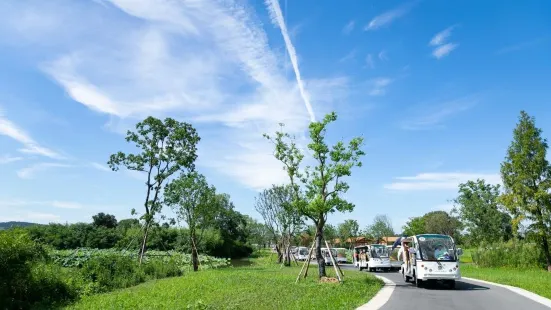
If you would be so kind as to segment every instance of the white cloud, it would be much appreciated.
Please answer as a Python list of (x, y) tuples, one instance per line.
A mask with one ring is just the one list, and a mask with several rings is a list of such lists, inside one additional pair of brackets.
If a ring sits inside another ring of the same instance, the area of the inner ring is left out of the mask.
[(453, 43), (449, 43), (444, 45), (443, 45), (433, 50), (432, 54), (435, 58), (439, 59), (446, 56), (454, 50), (460, 45), (458, 44)]
[(287, 29), (280, 6), (278, 0), (266, 0), (266, 4), (270, 12), (272, 18), (272, 22), (277, 25), (280, 29), (285, 42), (285, 45), (291, 61), (297, 82), (300, 93), (310, 117), (311, 121), (315, 121), (315, 115), (312, 107), (307, 93), (304, 87), (300, 72), (298, 65), (297, 54), (289, 36)]
[(522, 42), (504, 47), (500, 49), (495, 53), (499, 54), (504, 54), (521, 50), (534, 47), (548, 40), (548, 37), (539, 37), (541, 38), (536, 38), (531, 40)]
[(32, 179), (37, 172), (41, 172), (52, 168), (66, 168), (73, 167), (72, 165), (55, 163), (38, 163), (22, 169), (18, 170), (17, 173), (18, 176), (23, 179)]
[[(272, 153), (271, 145), (262, 137), (262, 133), (272, 133), (279, 128), (277, 123), (284, 122), (290, 134), (303, 135), (314, 114), (309, 102), (320, 115), (347, 95), (347, 80), (342, 78), (311, 77), (303, 79), (300, 75), (298, 59), (276, 2), (267, 2), (274, 22), (281, 30), (295, 74), (293, 78), (286, 74), (282, 52), (272, 48), (262, 24), (252, 10), (238, 1), (209, 1), (111, 0), (101, 5), (94, 3), (75, 4), (71, 2), (39, 2), (42, 18), (63, 23), (53, 22), (47, 33), (63, 33), (62, 40), (57, 37), (32, 35), (33, 40), (24, 41), (37, 48), (49, 47), (41, 59), (51, 59), (43, 64), (42, 69), (60, 85), (72, 99), (94, 111), (109, 116), (109, 126), (118, 130), (148, 115), (163, 117), (169, 115), (180, 120), (193, 121), (195, 125), (205, 128), (201, 133), (199, 165), (214, 167), (220, 172), (251, 188), (260, 188), (278, 181), (284, 173), (279, 162), (267, 155)], [(17, 3), (5, 8), (18, 17), (25, 6)], [(38, 29), (21, 26), (24, 21), (18, 21), (20, 38), (25, 38), (24, 29)], [(66, 27), (68, 21), (75, 21), (75, 27)], [(265, 171), (262, 178), (258, 178), (258, 171)]]
[(111, 172), (111, 169), (108, 167), (104, 165), (95, 162), (91, 162), (93, 163), (90, 163), (90, 166), (98, 170), (107, 172)]
[(392, 83), (393, 81), (392, 79), (383, 77), (382, 77), (371, 80), (367, 83), (370, 85), (369, 95), (373, 96), (377, 96), (384, 95), (386, 92), (386, 87)]
[(41, 224), (47, 224), (53, 222), (60, 222), (61, 218), (60, 216), (55, 214), (38, 212), (26, 211), (16, 211), (9, 215), (4, 214), (0, 215), (0, 221), (4, 222), (15, 221), (22, 221)]
[(387, 54), (385, 50), (381, 50), (383, 51), (379, 52), (378, 57), (380, 60), (384, 61), (388, 60)]
[(473, 173), (466, 173), (455, 172), (451, 173), (422, 173), (414, 176), (402, 177), (396, 177), (394, 183), (386, 184), (383, 187), (390, 190), (403, 191), (441, 190), (457, 190), (460, 183), (464, 183), (470, 180), (483, 179), (492, 184), (501, 184), (501, 178), (499, 174)]
[(447, 39), (451, 34), (451, 33), (455, 26), (451, 26), (438, 33), (433, 37), (429, 43), (429, 45), (434, 46), (438, 46), (444, 44)]
[(343, 33), (343, 34), (347, 35), (351, 33), (353, 30), (355, 26), (355, 22), (356, 21), (352, 20), (350, 22), (346, 24), (342, 31)]
[(407, 130), (422, 130), (431, 129), (440, 126), (447, 119), (461, 112), (467, 111), (475, 106), (479, 101), (478, 96), (475, 95), (471, 96), (467, 96), (460, 98), (433, 105), (424, 104), (415, 106), (411, 109), (406, 121), (402, 122), (401, 127)]
[(28, 154), (35, 154), (48, 157), (54, 159), (61, 159), (64, 157), (59, 154), (47, 148), (41, 146), (24, 131), (11, 121), (4, 117), (0, 109), (0, 134), (8, 137), (21, 143), (24, 147), (21, 149), (19, 149), (20, 152)]
[(372, 54), (368, 54), (366, 57), (366, 64), (368, 68), (373, 69), (374, 67), (374, 62)]
[(457, 25), (453, 25), (436, 34), (429, 43), (429, 46), (436, 46), (432, 53), (434, 58), (439, 59), (446, 56), (454, 50), (460, 45), (456, 43), (446, 43), (447, 39), (451, 36), (452, 30), (457, 27)]
[(358, 50), (354, 49), (340, 59), (339, 58), (339, 62), (346, 62), (352, 60), (354, 60), (356, 56)]
[[(64, 212), (71, 212), (68, 210), (83, 210), (87, 212), (92, 212), (106, 210), (112, 210), (121, 209), (121, 206), (114, 205), (108, 205), (84, 203), (77, 202), (73, 201), (63, 200), (39, 200), (17, 199), (8, 199), (6, 200), (0, 200), (0, 209), (10, 210), (27, 211), (26, 209), (30, 208), (34, 209), (41, 208), (40, 212), (44, 211), (48, 208), (58, 209), (62, 209), (67, 210)], [(122, 207), (127, 208), (123, 206)]]
[(374, 30), (390, 24), (395, 20), (407, 14), (414, 6), (415, 2), (410, 2), (396, 8), (383, 13), (373, 18), (364, 28), (364, 30)]
[(0, 164), (6, 164), (22, 160), (24, 158), (20, 157), (15, 157), (8, 155), (2, 155), (4, 156), (0, 156)]
[(20, 206), (18, 207), (36, 206), (49, 207), (65, 209), (82, 209), (86, 207), (79, 203), (67, 201), (63, 201), (53, 200), (49, 201), (45, 200), (46, 201), (33, 200), (13, 199), (11, 200), (0, 201), (0, 207), (7, 207)]

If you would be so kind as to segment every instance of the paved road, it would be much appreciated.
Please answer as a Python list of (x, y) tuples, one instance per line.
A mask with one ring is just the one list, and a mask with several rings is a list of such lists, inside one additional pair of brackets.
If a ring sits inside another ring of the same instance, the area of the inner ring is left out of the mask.
[[(380, 309), (385, 310), (429, 310), (446, 309), (469, 310), (473, 309), (490, 310), (549, 310), (549, 308), (543, 305), (511, 291), (507, 289), (491, 285), (479, 284), (477, 282), (465, 280), (457, 281), (455, 290), (452, 290), (443, 285), (436, 283), (428, 283), (422, 288), (417, 288), (413, 284), (405, 282), (399, 272), (378, 272), (374, 274), (384, 277), (394, 282), (396, 286), (388, 302)], [(352, 266), (347, 266), (343, 269), (350, 269)]]

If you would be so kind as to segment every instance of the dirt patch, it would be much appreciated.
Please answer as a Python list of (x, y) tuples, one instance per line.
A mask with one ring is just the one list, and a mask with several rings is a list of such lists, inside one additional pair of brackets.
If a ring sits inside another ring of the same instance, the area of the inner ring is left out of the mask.
[(323, 277), (320, 279), (320, 283), (339, 283), (339, 280), (336, 278)]

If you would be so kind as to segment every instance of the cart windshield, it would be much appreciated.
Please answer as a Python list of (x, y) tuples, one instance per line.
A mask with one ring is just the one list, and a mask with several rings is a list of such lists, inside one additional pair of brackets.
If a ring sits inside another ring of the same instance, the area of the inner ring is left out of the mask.
[(417, 239), (418, 239), (421, 258), (424, 261), (456, 261), (456, 249), (453, 240), (450, 236), (444, 235), (419, 235)]
[(373, 258), (388, 258), (389, 256), (388, 248), (384, 245), (372, 245), (371, 248), (370, 253)]

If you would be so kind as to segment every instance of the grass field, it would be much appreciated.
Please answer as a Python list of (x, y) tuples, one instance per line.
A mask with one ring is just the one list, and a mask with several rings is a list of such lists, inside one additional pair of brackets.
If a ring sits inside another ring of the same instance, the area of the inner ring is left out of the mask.
[(463, 264), (461, 267), (462, 276), (469, 277), (492, 282), (519, 287), (527, 290), (547, 298), (551, 298), (551, 273), (548, 272), (542, 269), (520, 269), (498, 268), (479, 268), (471, 264)]
[(355, 271), (345, 271), (345, 284), (323, 283), (318, 283), (316, 266), (311, 266), (308, 277), (297, 284), (293, 284), (300, 269), (296, 267), (281, 268), (272, 264), (267, 264), (265, 259), (260, 259), (261, 263), (246, 267), (230, 268), (189, 273), (181, 277), (152, 281), (134, 287), (105, 294), (90, 296), (71, 306), (66, 309), (286, 309), (354, 309), (370, 300), (382, 286), (382, 282), (368, 274)]
[(551, 298), (551, 273), (550, 273), (543, 269), (527, 269), (505, 268), (486, 268), (478, 267), (472, 263), (471, 250), (469, 249), (465, 249), (464, 254), (461, 258), (461, 270), (462, 276), (469, 277), (501, 284), (509, 285), (522, 288), (547, 298)]

